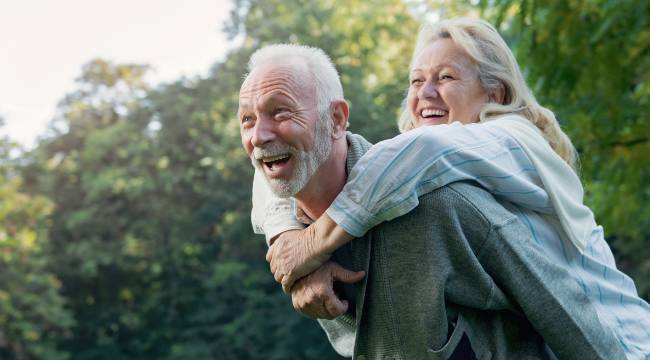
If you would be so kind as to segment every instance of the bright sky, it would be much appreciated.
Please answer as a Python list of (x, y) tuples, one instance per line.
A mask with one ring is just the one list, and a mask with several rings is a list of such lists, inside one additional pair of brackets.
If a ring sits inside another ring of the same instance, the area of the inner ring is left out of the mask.
[(221, 60), (231, 45), (222, 32), (223, 23), (229, 16), (232, 5), (231, 0), (56, 0), (22, 0), (0, 2), (0, 116), (4, 117), (6, 124), (0, 131), (27, 146), (32, 146), (36, 137), (44, 132), (47, 123), (53, 118), (57, 103), (67, 93), (75, 89), (74, 79), (80, 75), (82, 65), (97, 56), (118, 63), (145, 63), (154, 66), (153, 80), (157, 83), (174, 80), (182, 76), (206, 75), (212, 63)]

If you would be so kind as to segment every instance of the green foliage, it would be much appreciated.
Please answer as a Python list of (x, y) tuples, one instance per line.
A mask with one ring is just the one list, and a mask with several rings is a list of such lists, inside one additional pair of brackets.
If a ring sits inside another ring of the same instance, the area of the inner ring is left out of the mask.
[(322, 47), (331, 56), (339, 69), (351, 110), (351, 129), (376, 141), (396, 134), (395, 122), (407, 83), (407, 70), (419, 18), (426, 17), (427, 6), (450, 15), (480, 14), (498, 24), (514, 49), (540, 102), (553, 108), (582, 153), (582, 172), (588, 193), (586, 198), (611, 238), (621, 267), (633, 276), (646, 299), (650, 296), (648, 169), (648, 55), (650, 39), (647, 5), (637, 1), (484, 1), (480, 2), (374, 1), (236, 0), (227, 33), (243, 41), (204, 78), (191, 78), (152, 88), (146, 83), (147, 65), (115, 64), (96, 58), (83, 67), (76, 90), (62, 99), (57, 116), (36, 150), (13, 159), (8, 141), (0, 143), (0, 358), (149, 359), (322, 359), (337, 358), (316, 323), (298, 316), (273, 280), (264, 261), (265, 241), (251, 233), (249, 216), (252, 169), (240, 142), (236, 113), (239, 89), (249, 55), (262, 44), (292, 42)]
[(58, 348), (73, 324), (72, 314), (65, 307), (65, 301), (59, 292), (61, 284), (58, 278), (47, 269), (50, 259), (43, 250), (47, 243), (47, 237), (44, 230), (45, 221), (52, 208), (51, 202), (43, 196), (32, 196), (21, 191), (21, 181), (10, 158), (12, 150), (16, 150), (16, 145), (4, 138), (0, 138), (0, 201), (0, 358), (32, 359), (68, 359), (68, 354)]

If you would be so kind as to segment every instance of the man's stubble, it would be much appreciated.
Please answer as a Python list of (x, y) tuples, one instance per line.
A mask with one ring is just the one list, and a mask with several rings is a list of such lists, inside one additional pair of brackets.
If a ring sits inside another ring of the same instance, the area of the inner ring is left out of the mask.
[(319, 116), (314, 133), (314, 147), (309, 151), (300, 150), (287, 144), (280, 142), (273, 142), (261, 147), (255, 147), (251, 155), (251, 161), (258, 171), (264, 172), (262, 165), (258, 159), (262, 157), (273, 156), (284, 153), (290, 153), (295, 163), (294, 173), (291, 179), (270, 179), (265, 176), (266, 180), (274, 194), (279, 197), (284, 198), (295, 196), (299, 191), (303, 189), (324, 161), (329, 157), (332, 146), (332, 140), (331, 138), (333, 130), (329, 118), (329, 110)]

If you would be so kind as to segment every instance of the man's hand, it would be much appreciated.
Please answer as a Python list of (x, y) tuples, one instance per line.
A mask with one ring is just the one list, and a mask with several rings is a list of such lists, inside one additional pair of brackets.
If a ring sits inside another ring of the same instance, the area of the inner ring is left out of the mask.
[(302, 230), (293, 230), (282, 233), (275, 240), (267, 252), (266, 258), (276, 281), (282, 284), (284, 293), (289, 293), (295, 281), (313, 271), (330, 258), (332, 252), (341, 245), (353, 239), (353, 237), (347, 233), (324, 213), (318, 220), (308, 227)]
[(307, 276), (298, 280), (291, 290), (292, 302), (294, 307), (297, 311), (310, 318), (333, 319), (345, 313), (348, 308), (348, 301), (339, 299), (334, 292), (333, 287), (334, 280), (349, 283), (355, 283), (361, 280), (365, 275), (365, 271), (354, 272), (343, 268), (336, 263), (329, 261)]

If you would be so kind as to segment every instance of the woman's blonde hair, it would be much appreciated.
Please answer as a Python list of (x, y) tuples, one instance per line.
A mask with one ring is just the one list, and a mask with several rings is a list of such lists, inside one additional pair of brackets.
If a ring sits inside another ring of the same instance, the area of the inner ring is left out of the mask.
[[(504, 95), (501, 103), (491, 102), (484, 106), (479, 117), (480, 122), (488, 121), (509, 114), (517, 114), (527, 119), (542, 131), (545, 138), (556, 153), (573, 168), (576, 169), (577, 154), (571, 141), (560, 127), (553, 112), (538, 103), (525, 81), (513, 53), (494, 27), (486, 21), (475, 19), (452, 19), (441, 21), (435, 24), (424, 24), (420, 30), (412, 59), (411, 66), (420, 54), (424, 50), (435, 41), (441, 39), (450, 39), (464, 50), (477, 64), (480, 83), (484, 90), (489, 93), (502, 89)], [(405, 101), (398, 125), (401, 132), (407, 131), (414, 128), (413, 119)]]

